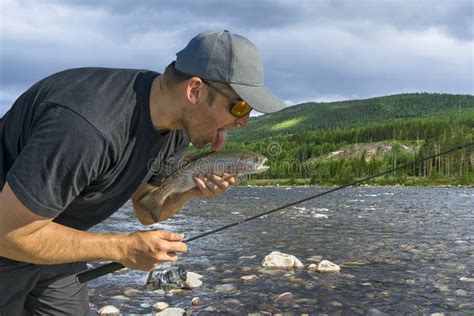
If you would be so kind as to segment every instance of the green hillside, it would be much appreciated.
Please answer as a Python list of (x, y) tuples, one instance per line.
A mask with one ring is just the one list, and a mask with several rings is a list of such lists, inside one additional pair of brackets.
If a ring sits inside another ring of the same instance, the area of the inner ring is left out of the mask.
[[(250, 183), (271, 184), (342, 184), (355, 179), (369, 176), (407, 162), (474, 141), (474, 95), (421, 94), (405, 94), (361, 100), (326, 103), (306, 103), (288, 108), (280, 112), (252, 118), (248, 128), (241, 128), (231, 134), (226, 149), (246, 149), (262, 153), (269, 158), (270, 169), (263, 174), (253, 176)], [(469, 148), (450, 155), (431, 160), (419, 166), (400, 171), (384, 178), (371, 181), (378, 184), (413, 184), (418, 185), (449, 184), (474, 184), (474, 150)]]
[(461, 95), (439, 94), (418, 93), (416, 94), (403, 94), (359, 100), (325, 103), (305, 103), (287, 108), (279, 112), (252, 118), (247, 129), (238, 130), (229, 136), (231, 141), (246, 141), (305, 131), (333, 130), (339, 128), (343, 129), (396, 120), (403, 120), (413, 118), (424, 118), (448, 115), (462, 114), (474, 111), (474, 95)]

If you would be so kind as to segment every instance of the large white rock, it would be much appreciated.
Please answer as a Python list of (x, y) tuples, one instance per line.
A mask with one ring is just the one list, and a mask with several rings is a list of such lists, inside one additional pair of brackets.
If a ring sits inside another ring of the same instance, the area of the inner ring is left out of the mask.
[(112, 305), (107, 305), (102, 307), (98, 310), (98, 314), (101, 316), (113, 316), (120, 315), (120, 310), (116, 307)]
[(200, 280), (203, 276), (199, 274), (192, 272), (187, 272), (187, 278), (185, 283), (186, 285), (187, 286), (191, 288), (196, 288), (202, 285), (203, 282)]
[(262, 264), (263, 267), (282, 268), (303, 268), (304, 266), (301, 261), (296, 258), (295, 256), (275, 251), (273, 251), (263, 259)]
[(340, 271), (340, 267), (337, 265), (327, 260), (323, 260), (318, 264), (317, 269), (317, 271), (320, 272), (336, 272)]

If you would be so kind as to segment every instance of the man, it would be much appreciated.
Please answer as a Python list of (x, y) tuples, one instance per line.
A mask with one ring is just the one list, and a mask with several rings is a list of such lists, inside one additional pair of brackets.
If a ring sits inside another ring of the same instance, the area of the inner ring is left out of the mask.
[[(144, 224), (155, 223), (149, 213), (139, 207), (139, 199), (159, 185), (165, 176), (176, 169), (190, 142), (199, 149), (210, 143), (212, 150), (219, 150), (225, 143), (227, 130), (239, 125), (246, 127), (252, 107), (261, 112), (274, 112), (285, 106), (263, 88), (263, 66), (257, 50), (253, 44), (243, 37), (225, 31), (214, 33), (202, 33), (193, 38), (162, 75), (151, 71), (95, 68), (72, 69), (55, 74), (37, 83), (22, 95), (0, 122), (0, 229), (0, 315), (18, 315), (23, 309), (36, 314), (88, 314), (88, 297), (86, 287), (75, 282), (74, 276), (85, 267), (86, 260), (109, 260), (119, 262), (132, 269), (151, 270), (157, 263), (177, 260), (177, 253), (187, 251), (182, 235), (164, 231), (141, 232), (129, 234), (102, 234), (87, 232), (90, 227), (104, 220), (131, 198), (137, 218)], [(160, 209), (160, 221), (176, 213), (190, 197), (212, 197), (236, 182), (236, 178), (213, 175), (208, 178), (195, 178), (197, 187), (179, 196), (171, 196)], [(151, 172), (149, 166), (152, 161), (155, 172)]]

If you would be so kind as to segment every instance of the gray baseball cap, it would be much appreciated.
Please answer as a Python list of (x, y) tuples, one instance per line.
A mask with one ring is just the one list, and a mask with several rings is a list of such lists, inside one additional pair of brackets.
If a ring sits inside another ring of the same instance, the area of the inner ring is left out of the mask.
[(285, 107), (285, 104), (279, 99), (271, 94), (264, 86), (264, 76), (263, 63), (260, 55), (256, 47), (247, 39), (243, 37), (232, 33), (226, 30), (222, 32), (207, 32), (201, 33), (194, 37), (183, 50), (177, 53), (175, 67), (182, 72), (209, 80), (228, 83), (240, 97), (256, 110), (263, 113), (269, 113), (278, 111)]

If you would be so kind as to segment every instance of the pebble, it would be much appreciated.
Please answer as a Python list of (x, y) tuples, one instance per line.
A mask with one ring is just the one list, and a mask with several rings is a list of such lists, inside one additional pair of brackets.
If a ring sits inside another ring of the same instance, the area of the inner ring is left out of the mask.
[(150, 308), (151, 306), (151, 305), (147, 303), (144, 303), (140, 304), (140, 307), (145, 308)]
[(248, 275), (246, 276), (242, 276), (241, 279), (245, 281), (252, 281), (258, 278), (257, 277), (256, 275)]
[(137, 296), (140, 291), (137, 290), (132, 288), (127, 288), (126, 290), (125, 288), (123, 295), (129, 298), (133, 298)]
[(364, 282), (366, 283), (362, 283), (362, 286), (370, 286), (373, 284), (369, 282)]
[(157, 316), (180, 316), (184, 315), (186, 311), (184, 309), (178, 308), (168, 308), (154, 315)]
[(464, 297), (467, 296), (467, 292), (465, 290), (459, 289), (455, 291), (455, 295), (458, 296)]
[(340, 267), (337, 265), (327, 260), (322, 260), (319, 264), (318, 262), (317, 271), (320, 272), (336, 272), (340, 271)]
[(445, 316), (445, 314), (441, 312), (436, 312), (438, 313), (433, 313), (429, 315), (431, 316)]
[(317, 264), (313, 263), (311, 264), (309, 264), (307, 268), (309, 271), (317, 271)]
[(111, 299), (119, 300), (126, 301), (124, 300), (129, 300), (130, 298), (123, 295), (115, 295), (117, 296), (112, 296)]
[(248, 272), (252, 270), (252, 268), (250, 267), (243, 267), (240, 269), (244, 272)]
[(120, 315), (120, 310), (116, 307), (112, 305), (107, 305), (102, 307), (98, 310), (98, 314), (102, 316), (111, 316)]
[(191, 302), (193, 306), (194, 305), (201, 305), (202, 303), (201, 299), (198, 297), (194, 297)]
[(282, 268), (303, 268), (304, 266), (301, 261), (296, 258), (295, 256), (275, 251), (273, 251), (263, 259), (262, 264), (263, 267)]
[(459, 280), (463, 282), (474, 282), (474, 278), (463, 277), (462, 276)]
[(205, 269), (207, 270), (205, 271), (209, 272), (213, 272), (217, 271), (217, 268), (215, 267), (210, 267)]
[(230, 284), (223, 284), (221, 285), (217, 285), (215, 289), (216, 289), (217, 292), (230, 294), (234, 294), (238, 292), (237, 288), (234, 285)]
[(155, 312), (159, 312), (164, 310), (169, 307), (169, 306), (170, 305), (165, 302), (158, 302), (153, 305), (153, 309)]
[(290, 292), (286, 292), (282, 294), (281, 294), (275, 299), (275, 303), (280, 304), (286, 304), (290, 302), (294, 299), (294, 295)]

